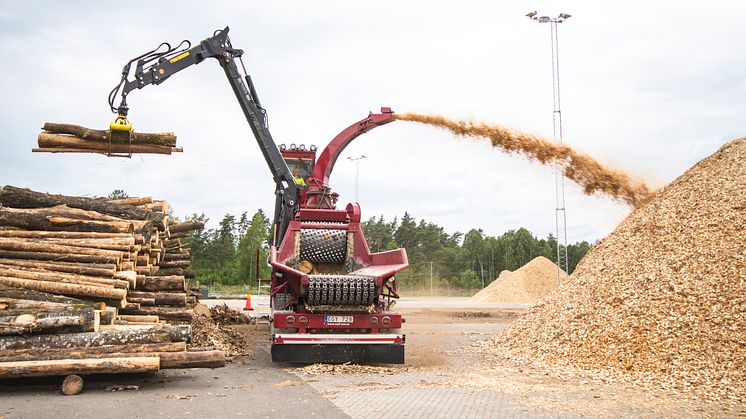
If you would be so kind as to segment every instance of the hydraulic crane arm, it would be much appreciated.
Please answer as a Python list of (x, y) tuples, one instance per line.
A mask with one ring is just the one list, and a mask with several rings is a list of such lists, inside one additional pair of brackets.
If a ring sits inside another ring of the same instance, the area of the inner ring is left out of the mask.
[[(229, 28), (226, 27), (192, 48), (190, 42), (185, 40), (173, 48), (167, 43), (163, 43), (156, 49), (130, 60), (123, 68), (121, 81), (112, 91), (109, 96), (109, 104), (113, 112), (117, 112), (117, 121), (123, 121), (128, 125), (127, 117), (128, 109), (126, 98), (131, 91), (153, 84), (160, 84), (174, 74), (193, 65), (198, 64), (207, 58), (215, 58), (220, 63), (266, 161), (276, 184), (276, 201), (274, 219), (276, 238), (282, 238), (289, 222), (298, 208), (299, 191), (291, 172), (279, 151), (269, 131), (265, 110), (261, 106), (252, 81), (241, 61), (244, 75), (240, 74), (236, 64), (236, 58), (241, 59), (243, 50), (233, 48), (228, 35)], [(129, 79), (132, 64), (136, 64), (133, 79)], [(120, 104), (115, 109), (114, 105), (117, 95), (121, 96)]]

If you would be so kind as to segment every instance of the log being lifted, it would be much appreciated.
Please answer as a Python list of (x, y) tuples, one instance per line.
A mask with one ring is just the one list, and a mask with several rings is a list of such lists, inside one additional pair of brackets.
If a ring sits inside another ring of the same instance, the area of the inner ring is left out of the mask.
[(0, 192), (0, 204), (7, 207), (18, 208), (37, 208), (52, 207), (60, 205), (65, 205), (69, 207), (111, 215), (120, 218), (132, 220), (144, 220), (148, 219), (149, 211), (130, 206), (112, 203), (104, 199), (98, 199), (83, 197), (60, 195), (55, 195), (38, 192), (7, 185)]
[(97, 331), (100, 319), (96, 312), (90, 307), (86, 308), (70, 310), (54, 311), (39, 311), (32, 313), (20, 313), (12, 311), (0, 311), (0, 336), (15, 335), (60, 333), (79, 332), (88, 332)]
[(9, 336), (0, 337), (0, 351), (7, 351), (19, 349), (66, 348), (84, 348), (111, 345), (147, 344), (178, 342), (191, 342), (191, 325), (165, 325), (148, 329), (109, 330), (96, 332), (72, 333), (55, 335)]
[[(108, 143), (111, 139), (110, 135), (108, 130), (96, 130), (73, 124), (58, 123), (46, 122), (43, 127), (44, 130), (52, 133), (72, 135), (88, 141), (103, 142)], [(176, 147), (176, 138), (175, 134), (171, 132), (155, 133), (143, 133), (133, 132), (132, 137), (132, 142), (135, 143), (157, 145), (172, 147)], [(112, 142), (117, 143), (116, 138)]]
[(114, 153), (151, 154), (162, 154), (169, 155), (173, 152), (181, 152), (180, 148), (175, 147), (146, 144), (123, 144), (86, 141), (76, 137), (45, 132), (41, 132), (38, 137), (38, 148), (33, 148), (32, 152), (69, 153), (87, 153), (110, 154)]
[(73, 374), (86, 375), (92, 374), (131, 373), (140, 373), (155, 372), (160, 369), (160, 357), (148, 357), (112, 358), (68, 360), (70, 359), (55, 360), (9, 362), (0, 363), (0, 378), (38, 377), (45, 376), (53, 376)]

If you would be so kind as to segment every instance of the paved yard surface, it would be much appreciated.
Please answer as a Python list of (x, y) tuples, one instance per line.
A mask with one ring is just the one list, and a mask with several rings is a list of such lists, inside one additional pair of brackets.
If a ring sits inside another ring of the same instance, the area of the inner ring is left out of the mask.
[[(64, 417), (175, 417), (226, 418), (230, 417), (275, 418), (338, 418), (343, 417), (368, 418), (597, 417), (682, 417), (737, 416), (738, 412), (726, 411), (714, 406), (618, 384), (556, 378), (502, 363), (481, 355), (475, 345), (506, 327), (524, 310), (525, 306), (471, 305), (466, 298), (403, 298), (396, 308), (406, 316), (407, 352), (405, 365), (395, 366), (318, 365), (304, 366), (278, 365), (270, 362), (267, 325), (258, 325), (253, 354), (234, 361), (223, 369), (168, 370), (149, 375), (87, 377), (85, 391), (77, 396), (63, 396), (59, 391), (60, 379), (0, 381), (0, 417), (11, 418)], [(254, 296), (254, 316), (269, 313), (266, 296)], [(243, 309), (244, 300), (206, 300), (207, 305), (223, 304)], [(137, 390), (116, 392), (106, 391), (107, 385), (139, 385)]]

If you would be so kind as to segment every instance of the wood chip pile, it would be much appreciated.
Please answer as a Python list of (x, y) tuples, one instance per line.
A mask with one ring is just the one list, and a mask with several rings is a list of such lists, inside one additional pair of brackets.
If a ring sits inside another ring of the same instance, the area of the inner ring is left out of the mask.
[[(544, 256), (538, 256), (525, 265), (514, 272), (506, 270), (500, 273), (498, 278), (471, 298), (469, 302), (476, 303), (526, 304), (533, 304), (554, 290), (558, 287), (558, 266)], [(568, 276), (564, 271), (560, 271), (560, 281), (564, 282)]]
[(485, 352), (509, 357), (520, 362), (536, 362), (547, 367), (570, 367), (577, 370), (594, 371), (716, 401), (746, 402), (746, 138), (739, 138), (724, 146), (716, 153), (701, 161), (636, 210), (586, 255), (566, 284), (533, 307), (509, 329), (484, 345)]
[(247, 331), (229, 327), (233, 325), (242, 325), (255, 324), (255, 322), (243, 313), (223, 305), (210, 308), (209, 310), (201, 310), (194, 317), (192, 321), (193, 335), (193, 340), (190, 346), (197, 348), (215, 348), (223, 352), (229, 359), (249, 354), (253, 351), (254, 345), (249, 343)]
[[(6, 186), (0, 192), (0, 352), (0, 378), (77, 373), (142, 372), (168, 368), (214, 367), (224, 365), (224, 356), (220, 351), (186, 352), (186, 344), (191, 338), (192, 307), (197, 303), (196, 298), (187, 287), (183, 271), (188, 265), (189, 252), (168, 246), (172, 229), (180, 233), (202, 226), (168, 222), (168, 202), (142, 198), (114, 200), (52, 195)], [(109, 362), (109, 358), (139, 358), (134, 361)], [(73, 359), (82, 361), (68, 364), (64, 363)]]
[(43, 130), (38, 136), (38, 148), (34, 148), (31, 152), (68, 153), (92, 153), (119, 156), (128, 156), (132, 154), (165, 154), (169, 155), (173, 152), (183, 152), (181, 148), (176, 148), (176, 136), (172, 133), (132, 133), (131, 141), (123, 141), (112, 138), (109, 130), (96, 130), (72, 124), (56, 123), (48, 122), (44, 124)]

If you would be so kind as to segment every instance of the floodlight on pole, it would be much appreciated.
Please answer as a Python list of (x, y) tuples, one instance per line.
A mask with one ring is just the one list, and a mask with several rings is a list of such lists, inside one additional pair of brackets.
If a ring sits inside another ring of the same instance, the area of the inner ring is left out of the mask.
[[(541, 23), (550, 23), (552, 54), (553, 94), (553, 137), (555, 142), (562, 143), (562, 120), (560, 103), (559, 62), (558, 47), (557, 26), (572, 16), (566, 13), (560, 13), (557, 17), (539, 16), (535, 10), (525, 15), (532, 20)], [(562, 164), (555, 162), (554, 166), (555, 176), (555, 191), (556, 205), (555, 214), (557, 249), (557, 281), (559, 286), (561, 276), (561, 269), (568, 273), (568, 262), (566, 220), (563, 168)]]
[(359, 164), (360, 160), (367, 158), (365, 155), (362, 155), (358, 157), (352, 157), (348, 156), (347, 159), (354, 162), (355, 164), (355, 202), (358, 202), (359, 200), (358, 194), (359, 190)]

